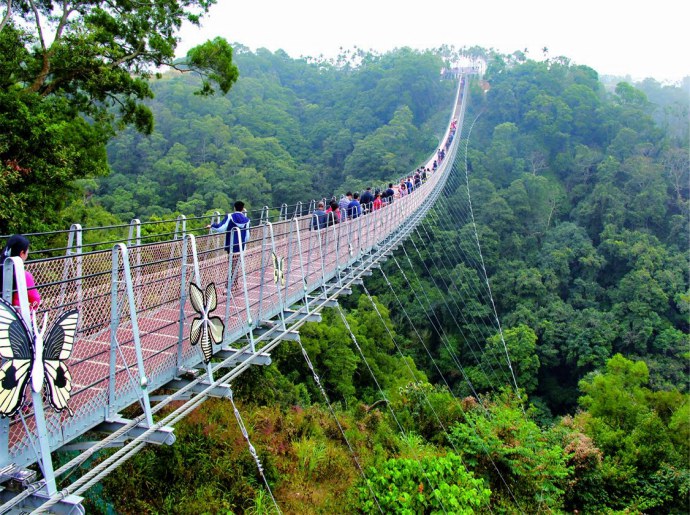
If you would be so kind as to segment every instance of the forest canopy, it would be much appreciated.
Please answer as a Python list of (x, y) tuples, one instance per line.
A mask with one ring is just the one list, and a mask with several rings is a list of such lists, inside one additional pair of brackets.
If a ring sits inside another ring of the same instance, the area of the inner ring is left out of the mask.
[(283, 53), (260, 50), (254, 53), (238, 46), (234, 57), (243, 74), (231, 92), (221, 99), (208, 100), (191, 95), (198, 86), (193, 78), (173, 72), (154, 84), (155, 98), (150, 104), (157, 114), (157, 127), (150, 138), (128, 129), (108, 147), (113, 174), (102, 180), (95, 191), (98, 202), (125, 221), (135, 216), (168, 216), (177, 212), (200, 215), (214, 209), (228, 211), (238, 196), (252, 209), (292, 204), (332, 195), (344, 188), (358, 189), (372, 180), (387, 181), (414, 167), (424, 155), (432, 151), (447, 119), (455, 84), (438, 80), (443, 61), (440, 55), (404, 49), (384, 55), (364, 54), (356, 69), (289, 57)]
[[(366, 280), (373, 299), (360, 290), (342, 301), (366, 362), (352, 349), (348, 332), (333, 313), (325, 312), (323, 324), (308, 325), (300, 334), (329, 397), (341, 406), (337, 413), (367, 467), (365, 483), (350, 462), (298, 348), (283, 346), (274, 353), (275, 367), (252, 371), (238, 387), (244, 413), (261, 428), (253, 432), (280, 506), (293, 511), (358, 509), (377, 513), (376, 501), (393, 510), (446, 510), (428, 483), (433, 476), (444, 500), (458, 509), (505, 511), (521, 510), (664, 512), (682, 511), (688, 502), (688, 358), (688, 156), (687, 98), (677, 88), (654, 83), (604, 85), (594, 70), (559, 59), (537, 62), (515, 56), (491, 55), (483, 86), (472, 80), (468, 119), (475, 120), (467, 157), (469, 183), (476, 220), (470, 220), (465, 178), (456, 178), (405, 246), (383, 268), (386, 275)], [(243, 76), (228, 96), (207, 105), (189, 93), (196, 87), (187, 77), (172, 74), (155, 84), (158, 127), (150, 139), (128, 130), (108, 147), (114, 173), (98, 182), (90, 199), (123, 218), (148, 208), (151, 215), (226, 209), (238, 195), (255, 206), (308, 200), (382, 181), (412, 168), (435, 149), (434, 136), (445, 123), (453, 85), (437, 79), (442, 57), (405, 49), (380, 56), (364, 56), (360, 66), (336, 65), (237, 47), (236, 59)], [(237, 471), (229, 493), (222, 476), (205, 491), (220, 506), (257, 509), (268, 501), (246, 462), (246, 451), (239, 448), (217, 456)], [(204, 422), (224, 409), (213, 408), (183, 426), (189, 442), (171, 449), (170, 463), (189, 463), (199, 442), (210, 448), (233, 437), (230, 420), (207, 432)], [(186, 498), (191, 511), (200, 494), (179, 469), (178, 488), (128, 503), (128, 510), (151, 509)], [(487, 298), (475, 240), (475, 224), (503, 331), (499, 333)], [(107, 489), (127, 488), (128, 475), (115, 476)], [(153, 475), (151, 456), (133, 462)], [(391, 409), (373, 410), (385, 394)], [(508, 371), (506, 353), (511, 357), (514, 380)], [(381, 393), (366, 368), (373, 367)]]
[[(594, 69), (561, 58), (538, 61), (473, 49), (489, 63), (484, 77), (471, 78), (468, 119), (474, 123), (468, 147), (466, 172), (455, 176), (433, 210), (383, 268), (342, 303), (364, 356), (352, 349), (350, 332), (332, 312), (324, 312), (324, 323), (306, 325), (300, 335), (361, 461), (367, 480), (362, 480), (297, 346), (281, 345), (273, 354), (274, 366), (247, 371), (235, 388), (272, 487), (287, 512), (377, 510), (374, 498), (393, 510), (445, 510), (428, 477), (457, 510), (625, 512), (678, 512), (688, 507), (689, 265), (688, 90), (647, 80), (637, 85), (622, 80), (607, 88)], [(88, 2), (79, 16), (94, 29), (86, 42), (64, 27), (64, 46), (47, 47), (26, 26), (34, 14), (21, 3), (0, 30), (0, 108), (1, 224), (5, 231), (65, 227), (76, 221), (84, 225), (229, 211), (237, 198), (253, 209), (325, 197), (400, 177), (436, 150), (457, 84), (439, 76), (450, 55), (447, 50), (419, 51), (403, 48), (387, 53), (349, 52), (332, 62), (213, 41), (198, 48), (155, 81), (150, 66), (170, 61), (174, 41), (166, 37), (184, 17), (194, 20), (197, 12), (146, 11), (138, 14), (161, 29), (137, 61), (114, 63), (136, 51), (127, 35), (138, 28), (118, 19), (119, 3), (111, 12)], [(191, 513), (212, 505), (224, 510), (259, 510), (267, 501), (251, 457), (225, 403), (210, 402), (180, 425), (177, 445), (143, 452), (107, 481), (92, 503), (107, 513), (109, 502), (123, 512), (163, 511), (176, 505)], [(113, 62), (96, 53), (67, 54), (63, 71), (50, 59), (72, 48), (112, 50)], [(89, 77), (76, 74), (80, 58), (102, 70)], [(208, 98), (194, 93), (209, 93), (215, 80), (222, 94)], [(192, 66), (203, 72), (202, 78), (186, 72)], [(469, 217), (468, 185), (475, 211)], [(490, 284), (496, 312), (486, 296)], [(151, 488), (139, 489), (144, 476)], [(193, 4), (203, 14), (209, 5)]]

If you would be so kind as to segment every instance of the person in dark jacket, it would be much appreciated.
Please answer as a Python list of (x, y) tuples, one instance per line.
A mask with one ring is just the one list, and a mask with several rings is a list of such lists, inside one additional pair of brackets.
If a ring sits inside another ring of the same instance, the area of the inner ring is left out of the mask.
[(389, 204), (393, 202), (395, 193), (393, 189), (393, 183), (389, 183), (388, 188), (384, 191), (384, 195), (382, 195), (382, 199), (383, 197), (388, 204)]
[[(220, 222), (205, 226), (212, 233), (220, 233), (225, 232), (225, 251), (229, 253), (231, 248), (234, 255), (238, 255), (244, 249), (249, 238), (249, 233), (250, 219), (245, 215), (244, 204), (241, 200), (234, 203), (235, 212), (226, 215)], [(239, 256), (233, 257), (231, 290), (235, 290), (239, 281), (240, 273), (240, 261)]]
[(364, 213), (368, 213), (371, 209), (371, 204), (374, 199), (374, 195), (372, 194), (371, 187), (368, 187), (362, 194), (359, 201), (363, 209)]
[[(221, 221), (211, 225), (207, 225), (206, 228), (210, 229), (211, 233), (219, 233), (226, 232), (225, 245), (226, 252), (230, 252), (231, 245), (233, 253), (238, 253), (245, 248), (249, 235), (249, 230), (250, 220), (245, 214), (243, 201), (237, 201), (234, 205), (235, 211), (231, 214), (227, 214)], [(239, 229), (240, 237), (238, 239), (238, 231), (232, 230), (235, 228)]]
[(324, 202), (319, 202), (316, 210), (312, 214), (311, 222), (310, 227), (311, 230), (318, 230), (323, 228), (326, 226), (327, 216), (326, 212), (324, 210)]

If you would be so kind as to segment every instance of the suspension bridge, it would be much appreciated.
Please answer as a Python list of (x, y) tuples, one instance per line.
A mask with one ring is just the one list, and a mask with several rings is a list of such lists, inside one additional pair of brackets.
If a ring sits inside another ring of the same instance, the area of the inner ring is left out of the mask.
[[(229, 398), (260, 471), (261, 467), (234, 403), (230, 383), (249, 367), (270, 365), (271, 351), (283, 341), (299, 342), (299, 328), (306, 322), (320, 321), (321, 310), (338, 306), (337, 300), (377, 269), (417, 229), (446, 187), (454, 169), (463, 127), (468, 84), (461, 76), (450, 118), (457, 121), (457, 132), (453, 138), (449, 127), (442, 141), (448, 143), (446, 157), (424, 183), (410, 193), (371, 213), (317, 230), (312, 227), (314, 200), (304, 214), (301, 203), (293, 212), (285, 205), (275, 217), (265, 207), (244, 249), (240, 253), (225, 252), (225, 235), (187, 229), (187, 219), (180, 217), (165, 241), (147, 242), (147, 225), (135, 220), (125, 228), (127, 237), (99, 240), (100, 251), (82, 241), (86, 230), (76, 225), (66, 232), (67, 246), (44, 250), (54, 256), (34, 259), (27, 263), (43, 299), (38, 311), (32, 314), (28, 301), (23, 262), (19, 257), (5, 260), (3, 298), (10, 303), (15, 290), (20, 298), (16, 323), (9, 319), (1, 338), (12, 340), (12, 325), (23, 323), (28, 333), (46, 333), (46, 349), (57, 334), (63, 337), (56, 356), (47, 356), (37, 343), (30, 352), (27, 376), (37, 374), (35, 363), (57, 361), (65, 370), (49, 389), (34, 384), (19, 392), (15, 410), (8, 408), (0, 423), (0, 512), (50, 511), (57, 513), (83, 513), (81, 494), (146, 445), (171, 445), (175, 442), (174, 424), (210, 397)], [(65, 489), (58, 490), (58, 479), (85, 465), (95, 454), (106, 447), (118, 449)], [(12, 355), (16, 343), (0, 344), (4, 375), (19, 357)], [(76, 456), (56, 469), (53, 465), (54, 454), (72, 450)], [(76, 312), (73, 330), (60, 314)], [(67, 384), (67, 390), (57, 400), (55, 391)], [(38, 330), (45, 316), (50, 330)], [(303, 348), (304, 354), (318, 384), (319, 379)], [(123, 413), (139, 413), (128, 418)]]

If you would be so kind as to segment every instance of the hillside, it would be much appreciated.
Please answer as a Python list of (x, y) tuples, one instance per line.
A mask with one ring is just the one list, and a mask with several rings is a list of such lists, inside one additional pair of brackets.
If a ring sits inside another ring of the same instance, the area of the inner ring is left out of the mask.
[[(485, 78), (491, 86), (487, 94), (474, 82), (465, 137), (473, 120), (467, 155), (445, 195), (415, 235), (363, 288), (344, 301), (352, 335), (334, 311), (302, 330), (302, 339), (325, 390), (318, 389), (298, 347), (285, 344), (274, 355), (275, 366), (251, 370), (234, 386), (239, 407), (277, 503), (285, 513), (417, 512), (480, 511), (682, 512), (689, 502), (688, 294), (688, 126), (681, 122), (689, 109), (676, 88), (620, 83), (608, 93), (594, 70), (558, 59), (541, 63), (492, 54)], [(152, 107), (158, 125), (151, 139), (126, 131), (108, 146), (113, 173), (92, 187), (87, 210), (104, 209), (123, 220), (135, 214), (166, 217), (178, 211), (193, 214), (228, 208), (237, 196), (249, 201), (252, 207), (309, 200), (397, 177), (433, 151), (447, 115), (453, 84), (439, 81), (440, 55), (403, 50), (339, 66), (291, 59), (281, 53), (249, 52), (239, 47), (236, 57), (241, 78), (228, 96), (211, 101), (190, 95), (195, 86), (185, 75), (171, 75), (156, 83)], [(110, 502), (119, 512), (273, 512), (273, 503), (226, 402), (209, 403), (179, 426), (179, 441), (171, 448), (145, 450), (94, 493), (93, 507), (104, 510)]]

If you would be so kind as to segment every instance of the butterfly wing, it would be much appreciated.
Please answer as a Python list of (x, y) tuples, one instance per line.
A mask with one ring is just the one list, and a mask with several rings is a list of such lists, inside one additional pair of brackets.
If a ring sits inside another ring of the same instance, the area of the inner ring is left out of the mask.
[(276, 284), (280, 283), (283, 287), (285, 284), (285, 280), (283, 268), (284, 264), (285, 257), (279, 257), (274, 253), (272, 253), (273, 262), (274, 268), (274, 283)]
[(0, 355), (5, 361), (0, 368), (0, 414), (4, 417), (10, 416), (16, 413), (22, 405), (24, 398), (24, 391), (30, 377), (30, 373), (33, 362), (33, 349), (31, 333), (23, 320), (8, 302), (0, 297)]
[(209, 313), (215, 310), (217, 306), (217, 294), (215, 284), (212, 282), (207, 285), (205, 292), (205, 296), (207, 313)]
[(200, 341), (200, 346), (204, 357), (204, 361), (207, 365), (210, 362), (213, 352), (211, 339), (209, 329), (209, 325), (208, 318), (202, 322), (201, 336)]
[(285, 278), (284, 268), (285, 258), (283, 257), (284, 258), (280, 258), (279, 265), (281, 286), (285, 286), (286, 279)]
[(78, 311), (74, 310), (61, 315), (56, 322), (51, 328), (44, 340), (43, 356), (44, 360), (58, 360), (63, 361), (68, 359), (71, 354), (75, 338), (78, 322), (79, 315)]
[(67, 403), (71, 396), (72, 378), (65, 362), (71, 355), (78, 324), (79, 313), (74, 310), (61, 315), (52, 327), (44, 340), (43, 357), (43, 364), (45, 375), (45, 382), (48, 387), (49, 393), (48, 399), (52, 407), (59, 412), (65, 409), (69, 409)]
[(224, 325), (220, 317), (214, 317), (209, 317), (209, 324), (210, 334), (212, 341), (216, 344), (220, 344), (223, 339)]
[(189, 297), (192, 305), (195, 311), (201, 315), (204, 311), (204, 294), (200, 288), (194, 283), (190, 283)]
[(196, 346), (200, 342), (202, 334), (203, 322), (202, 318), (195, 318), (192, 322), (190, 332), (190, 345)]
[(191, 345), (200, 345), (205, 363), (210, 363), (213, 352), (212, 344), (221, 342), (224, 327), (219, 317), (212, 317), (209, 319), (208, 314), (216, 309), (217, 305), (217, 293), (214, 283), (209, 283), (204, 292), (198, 287), (194, 283), (190, 283), (190, 297), (193, 307), (202, 316), (193, 320), (190, 332), (190, 341)]
[(69, 408), (68, 402), (71, 396), (72, 384), (72, 377), (65, 363), (57, 360), (47, 360), (43, 363), (45, 374), (45, 382), (48, 386), (49, 394), (48, 398), (51, 405), (57, 412), (67, 409), (72, 414)]
[(272, 254), (272, 259), (274, 270), (274, 283), (278, 284), (279, 276), (279, 261), (277, 256), (274, 251)]

